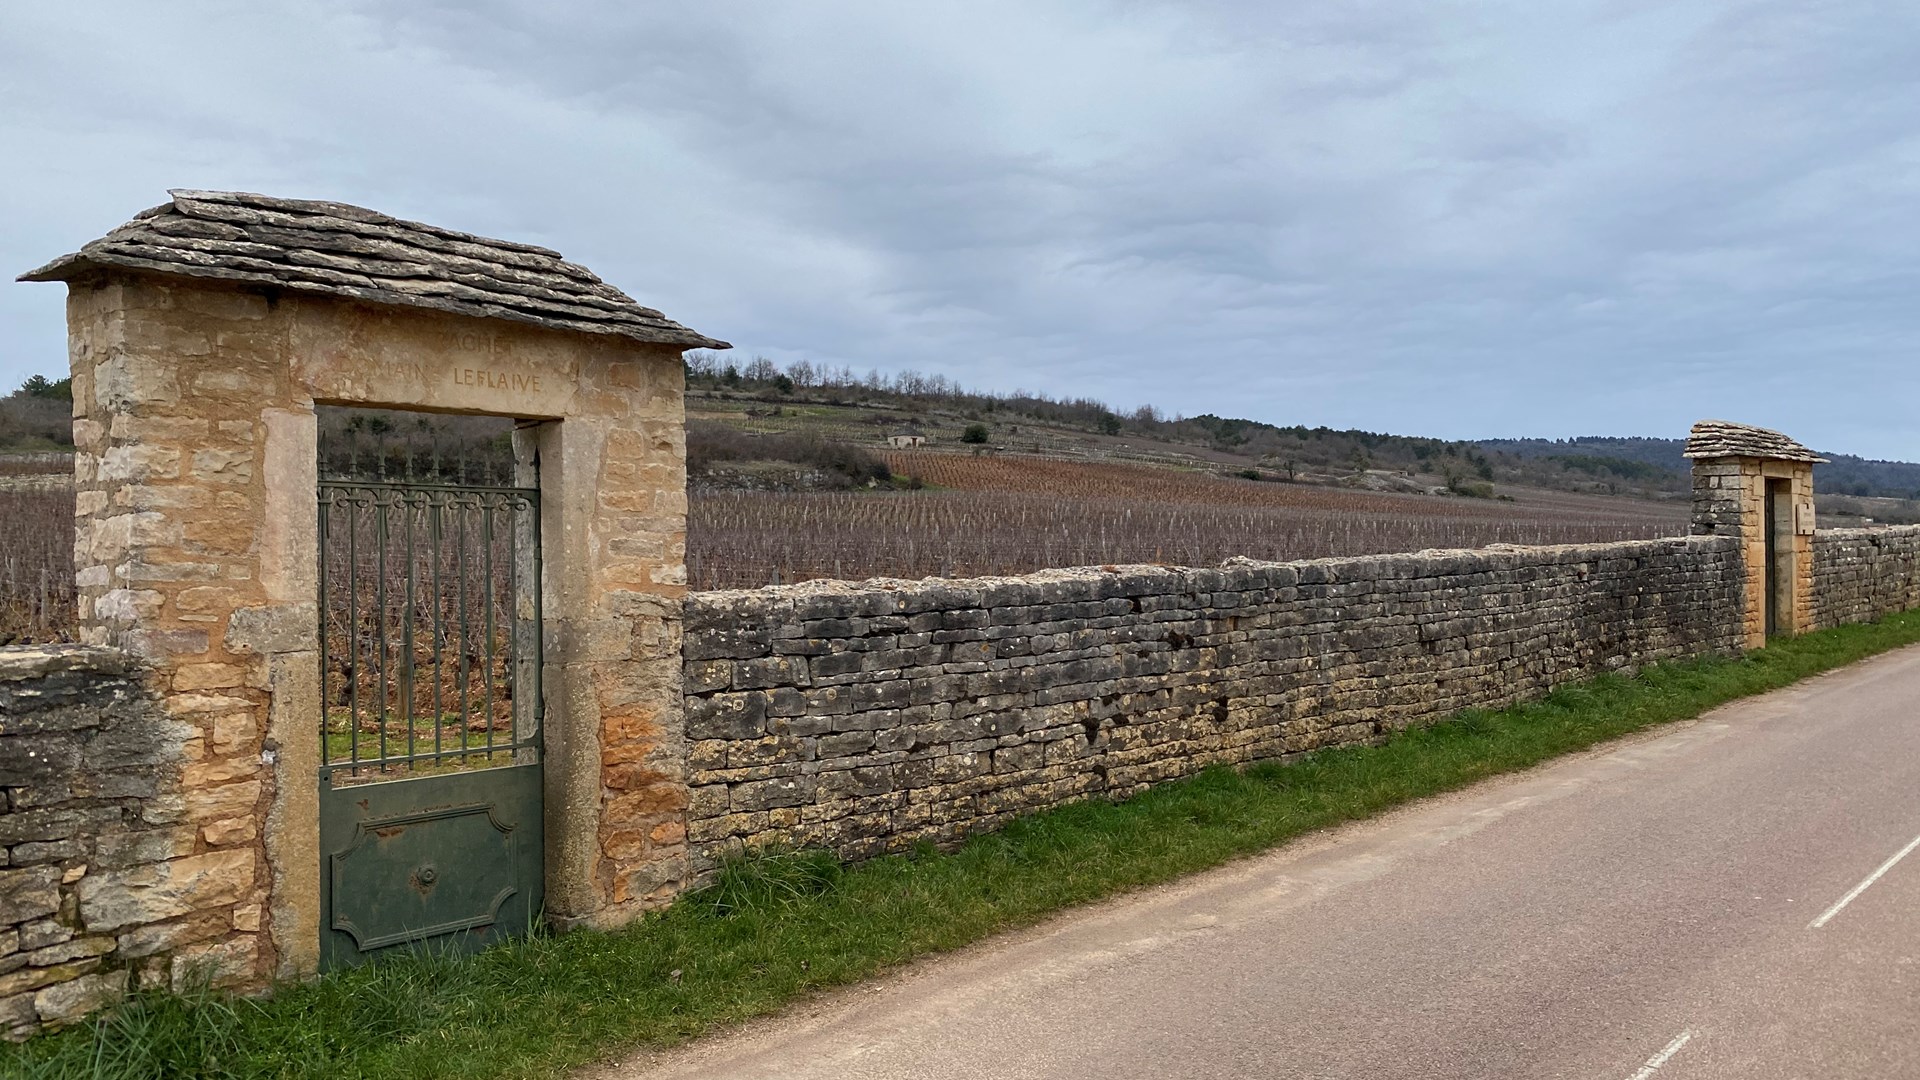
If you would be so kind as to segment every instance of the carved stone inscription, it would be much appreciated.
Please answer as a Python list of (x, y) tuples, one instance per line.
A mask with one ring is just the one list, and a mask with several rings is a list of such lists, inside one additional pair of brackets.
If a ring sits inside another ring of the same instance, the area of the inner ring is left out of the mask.
[(542, 388), (540, 375), (478, 368), (461, 367), (454, 369), (453, 380), (456, 385), (476, 387), (509, 392), (540, 394)]

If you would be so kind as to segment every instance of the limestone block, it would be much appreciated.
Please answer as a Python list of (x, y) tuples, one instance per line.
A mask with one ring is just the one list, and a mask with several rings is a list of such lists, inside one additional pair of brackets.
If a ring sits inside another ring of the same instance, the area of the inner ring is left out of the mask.
[(48, 967), (24, 967), (4, 975), (0, 975), (0, 1000), (18, 993), (37, 990), (69, 981), (99, 969), (103, 965), (98, 958), (90, 958)]
[(778, 686), (802, 689), (810, 685), (809, 669), (805, 659), (788, 656), (772, 656), (735, 662), (732, 666), (731, 686), (737, 690), (757, 689)]
[[(202, 822), (251, 814), (257, 809), (263, 785), (257, 779), (242, 782), (222, 784), (218, 786), (187, 790), (186, 795), (186, 813), (190, 819)], [(244, 775), (257, 771), (257, 765), (251, 762), (235, 763), (245, 770)], [(209, 774), (225, 779), (227, 773), (223, 770)]]
[(691, 698), (686, 703), (687, 736), (694, 739), (725, 738), (729, 739), (756, 738), (765, 733), (766, 723), (766, 695), (758, 692), (716, 694), (702, 698)]
[(246, 801), (247, 792), (231, 782), (256, 775), (259, 771), (259, 763), (255, 759), (236, 757), (192, 760), (181, 769), (181, 786), (185, 792), (185, 809), (190, 816), (203, 820), (209, 815), (226, 810), (236, 810), (252, 805)]
[[(63, 862), (84, 857), (87, 846), (80, 838), (45, 842), (31, 842), (14, 845), (9, 860), (16, 866), (25, 866), (48, 863)], [(50, 798), (59, 797), (55, 792)]]
[(130, 626), (158, 615), (164, 606), (165, 596), (156, 590), (111, 589), (94, 598), (94, 617), (103, 622), (125, 626)]
[(210, 845), (223, 845), (239, 843), (253, 840), (258, 833), (256, 818), (248, 816), (212, 822), (202, 827), (201, 833)]
[(778, 778), (735, 785), (730, 791), (730, 805), (734, 811), (762, 811), (775, 807), (798, 806), (810, 801), (816, 782), (809, 778), (791, 778)]
[(129, 411), (138, 411), (177, 402), (179, 398), (178, 382), (173, 366), (149, 356), (117, 351), (95, 367), (92, 376), (94, 406), (109, 415)]
[(258, 720), (252, 711), (236, 711), (215, 715), (210, 720), (210, 735), (209, 746), (217, 754), (252, 753), (260, 740)]
[[(129, 631), (119, 636), (119, 643), (127, 652), (144, 660), (165, 664), (178, 656), (204, 655), (208, 648), (208, 636), (205, 631), (191, 630), (142, 630)], [(139, 580), (161, 580), (142, 578)]]
[(95, 845), (94, 862), (102, 867), (116, 869), (143, 863), (156, 863), (191, 854), (195, 846), (197, 832), (191, 826), (112, 833), (98, 838)]
[(687, 788), (666, 775), (657, 775), (653, 783), (634, 784), (616, 796), (607, 800), (603, 813), (603, 823), (611, 827), (627, 826), (651, 819), (684, 811), (688, 801)]
[(221, 911), (190, 916), (174, 921), (145, 925), (122, 931), (117, 938), (118, 955), (123, 958), (136, 959), (172, 951), (182, 946), (223, 936), (231, 929), (244, 927), (232, 926), (228, 917)]
[(0, 870), (0, 926), (7, 926), (56, 913), (60, 906), (60, 887), (62, 874), (59, 867), (41, 866), (22, 869)]
[[(258, 541), (260, 529), (254, 520), (237, 519), (224, 515), (210, 514), (187, 523), (182, 530), (180, 542), (184, 551), (203, 556), (244, 557), (251, 555)], [(250, 567), (245, 576), (252, 577), (252, 572)]]
[(38, 1015), (34, 1006), (32, 993), (22, 993), (0, 999), (0, 1038), (12, 1042), (24, 1041), (38, 1029)]
[(617, 876), (611, 899), (617, 904), (639, 900), (657, 904), (672, 896), (681, 886), (685, 878), (686, 866), (684, 857), (649, 860)]
[(47, 967), (100, 956), (112, 951), (116, 941), (111, 937), (74, 937), (67, 940), (47, 945), (26, 954), (24, 958), (28, 964), (37, 967)]
[(237, 665), (221, 663), (199, 663), (180, 665), (174, 668), (172, 679), (173, 690), (187, 692), (212, 689), (225, 689), (239, 687), (246, 683), (247, 670)]
[(79, 916), (88, 931), (101, 932), (147, 923), (154, 923), (231, 904), (245, 896), (254, 886), (256, 856), (250, 849), (218, 851), (120, 870), (104, 870), (91, 874), (79, 883)]
[(225, 988), (248, 985), (254, 981), (259, 959), (259, 942), (256, 934), (239, 934), (224, 942), (187, 946), (174, 951), (168, 970), (169, 986), (177, 994), (200, 987)]
[(729, 689), (732, 685), (733, 662), (723, 659), (696, 661), (685, 664), (684, 689), (688, 695), (706, 694), (713, 691)]
[(74, 774), (80, 758), (81, 745), (67, 733), (50, 732), (38, 735), (0, 735), (0, 787), (23, 788), (46, 784), (57, 788), (59, 781)]
[(95, 972), (43, 989), (33, 996), (34, 1009), (40, 1021), (50, 1024), (69, 1023), (104, 1006), (121, 1000), (126, 992), (129, 972), (123, 970)]
[(96, 480), (106, 483), (144, 483), (177, 479), (181, 472), (183, 456), (179, 447), (148, 444), (130, 444), (109, 447), (100, 457), (96, 470)]
[(251, 448), (243, 449), (201, 449), (193, 452), (191, 463), (191, 475), (196, 482), (226, 485), (244, 485), (252, 480), (254, 473), (254, 454)]

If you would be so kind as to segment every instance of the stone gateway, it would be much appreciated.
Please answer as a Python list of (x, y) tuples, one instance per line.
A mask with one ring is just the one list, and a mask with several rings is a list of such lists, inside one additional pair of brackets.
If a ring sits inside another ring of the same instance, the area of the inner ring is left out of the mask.
[(125, 989), (201, 977), (242, 990), (317, 971), (321, 961), (323, 719), (316, 498), (316, 406), (330, 403), (511, 416), (523, 454), (538, 461), (544, 645), (537, 650), (544, 709), (544, 908), (559, 925), (614, 925), (670, 898), (686, 881), (678, 648), (684, 573), (683, 349), (726, 347), (643, 306), (553, 251), (400, 220), (355, 206), (220, 192), (181, 191), (99, 240), (24, 277), (66, 283), (75, 411), (79, 606), (86, 652), (9, 660), (2, 757), (44, 762), (35, 776), (10, 777), (0, 828), (0, 1016), (11, 1030), (64, 1019)]

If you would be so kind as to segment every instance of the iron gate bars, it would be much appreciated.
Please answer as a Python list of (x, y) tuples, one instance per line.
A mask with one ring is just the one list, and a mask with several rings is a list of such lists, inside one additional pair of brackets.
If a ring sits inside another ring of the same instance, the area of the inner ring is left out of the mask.
[(336, 784), (537, 761), (541, 717), (538, 488), (324, 479), (318, 485), (321, 623), (322, 777)]

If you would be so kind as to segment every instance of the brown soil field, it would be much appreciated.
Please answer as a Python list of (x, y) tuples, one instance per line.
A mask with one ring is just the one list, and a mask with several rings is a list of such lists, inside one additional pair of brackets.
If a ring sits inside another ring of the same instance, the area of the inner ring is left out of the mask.
[(1464, 519), (1508, 520), (1517, 516), (1564, 515), (1580, 518), (1637, 519), (1668, 523), (1687, 520), (1686, 504), (1532, 489), (1511, 489), (1513, 500), (1404, 494), (1270, 480), (1258, 481), (1197, 471), (1118, 462), (1094, 462), (1011, 454), (974, 454), (925, 451), (885, 451), (878, 454), (898, 476), (917, 476), (938, 488), (978, 492), (1060, 495), (1076, 498), (1114, 498), (1153, 502), (1398, 514)]

